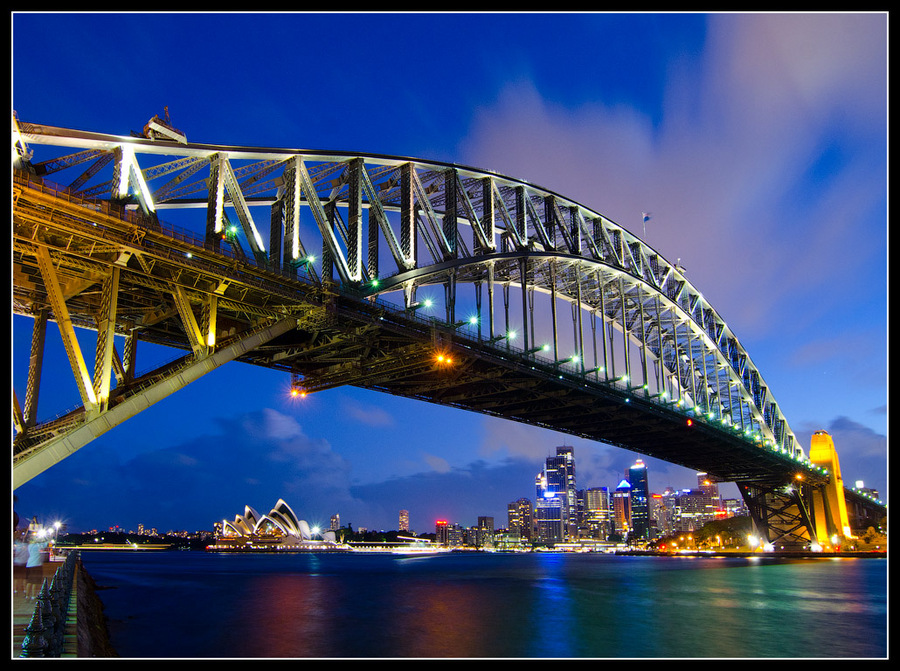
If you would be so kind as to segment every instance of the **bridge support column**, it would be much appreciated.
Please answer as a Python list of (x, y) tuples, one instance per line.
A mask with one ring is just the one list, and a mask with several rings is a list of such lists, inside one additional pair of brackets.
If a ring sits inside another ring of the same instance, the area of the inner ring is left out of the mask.
[(759, 545), (776, 550), (801, 550), (808, 549), (816, 543), (815, 529), (809, 513), (808, 503), (812, 495), (808, 488), (791, 484), (776, 486), (738, 483), (739, 489), (749, 510), (758, 538)]
[(810, 461), (827, 469), (831, 476), (830, 482), (817, 490), (813, 498), (813, 505), (818, 541), (821, 545), (833, 544), (835, 537), (842, 539), (852, 536), (838, 457), (831, 435), (823, 431), (816, 431), (812, 436), (810, 446)]
[(24, 409), (24, 426), (33, 426), (36, 422), (39, 392), (48, 314), (46, 310), (41, 310), (35, 318), (33, 329), (29, 367)]

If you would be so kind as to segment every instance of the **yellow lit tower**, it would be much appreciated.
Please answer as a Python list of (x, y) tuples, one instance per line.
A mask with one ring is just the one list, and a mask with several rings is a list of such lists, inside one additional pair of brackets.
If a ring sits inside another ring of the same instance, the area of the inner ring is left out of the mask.
[(832, 438), (826, 431), (815, 431), (811, 438), (809, 459), (814, 464), (825, 467), (831, 475), (831, 482), (823, 488), (822, 495), (814, 496), (814, 516), (817, 539), (820, 545), (833, 544), (835, 540), (852, 536), (851, 532), (844, 493), (844, 489), (838, 457)]

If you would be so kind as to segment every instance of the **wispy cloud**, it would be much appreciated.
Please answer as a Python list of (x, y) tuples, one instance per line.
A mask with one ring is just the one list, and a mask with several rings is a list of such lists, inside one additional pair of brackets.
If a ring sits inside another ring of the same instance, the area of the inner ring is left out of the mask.
[(351, 399), (344, 399), (343, 404), (344, 410), (349, 418), (371, 427), (382, 427), (393, 426), (395, 422), (394, 418), (386, 411), (382, 408), (363, 404)]
[(877, 260), (883, 239), (860, 234), (861, 216), (885, 210), (886, 48), (884, 17), (863, 15), (801, 15), (715, 15), (710, 20), (709, 39), (702, 59), (673, 66), (661, 121), (656, 125), (647, 111), (602, 100), (561, 101), (548, 98), (529, 80), (510, 82), (478, 110), (461, 149), (465, 162), (528, 180), (582, 202), (641, 235), (641, 212), (654, 211), (647, 235), (649, 242), (673, 261), (681, 257), (692, 279), (738, 323), (740, 333), (762, 333), (776, 328), (788, 288), (814, 294), (820, 299), (792, 309), (826, 310), (853, 291), (844, 284), (819, 293), (836, 261), (849, 273)]

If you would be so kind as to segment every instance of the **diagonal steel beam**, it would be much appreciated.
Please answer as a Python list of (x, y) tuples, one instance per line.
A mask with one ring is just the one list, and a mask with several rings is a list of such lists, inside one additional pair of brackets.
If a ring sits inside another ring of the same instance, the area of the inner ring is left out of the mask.
[(297, 327), (297, 318), (284, 318), (267, 327), (260, 329), (208, 356), (196, 359), (165, 378), (129, 397), (103, 413), (93, 416), (87, 415), (86, 420), (71, 430), (55, 437), (28, 452), (25, 456), (14, 461), (13, 486), (17, 488), (77, 451), (96, 438), (210, 372), (231, 361), (259, 347), (269, 341)]
[(92, 386), (92, 381), (79, 345), (52, 260), (49, 251), (46, 247), (40, 246), (36, 248), (36, 256), (40, 270), (47, 292), (61, 335), (78, 390), (86, 411), (92, 411), (97, 402)]

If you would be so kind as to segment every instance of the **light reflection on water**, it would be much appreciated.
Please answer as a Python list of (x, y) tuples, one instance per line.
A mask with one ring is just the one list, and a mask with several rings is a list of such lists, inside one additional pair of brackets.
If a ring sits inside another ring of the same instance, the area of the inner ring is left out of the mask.
[(886, 560), (875, 559), (781, 561), (736, 559), (696, 559), (547, 554), (512, 555), (452, 554), (428, 558), (331, 555), (216, 555), (173, 551), (169, 553), (92, 553), (84, 557), (85, 566), (101, 587), (114, 645), (124, 657), (288, 658), (295, 657), (466, 657), (569, 658), (688, 657), (692, 658), (821, 657), (884, 657), (886, 653)]

